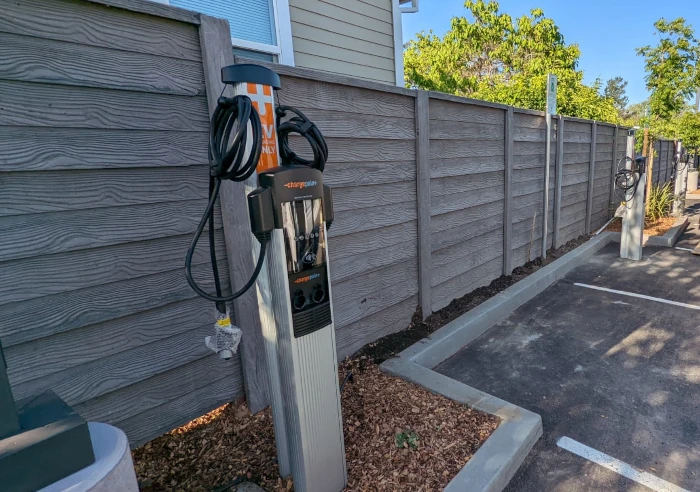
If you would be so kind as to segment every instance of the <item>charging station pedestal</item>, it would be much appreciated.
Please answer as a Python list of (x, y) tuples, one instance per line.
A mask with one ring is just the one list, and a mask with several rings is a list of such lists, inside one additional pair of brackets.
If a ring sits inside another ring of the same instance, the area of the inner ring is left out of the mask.
[(632, 199), (627, 204), (627, 208), (622, 219), (622, 229), (621, 236), (620, 257), (637, 261), (642, 259), (643, 241), (643, 235), (645, 216), (645, 206), (646, 174), (642, 173), (639, 177), (639, 185), (636, 189)]
[(678, 141), (676, 144), (675, 159), (675, 168), (674, 197), (673, 212), (674, 216), (680, 216), (684, 214), (687, 188), (688, 174), (688, 169), (687, 154), (685, 160), (683, 155), (682, 142)]
[(333, 221), (331, 189), (322, 185), (322, 172), (306, 167), (281, 167), (259, 174), (259, 188), (248, 196), (252, 228), (273, 229), (268, 262), (278, 349), (279, 373), (287, 435), (287, 441), (295, 490), (315, 492), (338, 492), (344, 488), (347, 481), (336, 351), (326, 233), (326, 225)]

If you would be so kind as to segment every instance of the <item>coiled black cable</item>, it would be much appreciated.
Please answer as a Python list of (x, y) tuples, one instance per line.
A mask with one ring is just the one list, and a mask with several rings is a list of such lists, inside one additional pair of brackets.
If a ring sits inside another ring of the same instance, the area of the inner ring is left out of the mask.
[[(294, 108), (287, 106), (280, 106), (276, 108), (277, 122), (277, 131), (280, 147), (280, 157), (283, 165), (288, 166), (305, 166), (313, 168), (323, 172), (328, 156), (328, 147), (322, 134), (315, 124), (308, 119), (302, 112)], [(292, 151), (289, 145), (289, 134), (296, 133), (304, 137), (310, 145), (313, 155), (313, 159), (309, 160), (299, 157), (296, 153)], [(296, 115), (285, 121), (281, 120), (286, 116), (288, 111)]]
[[(262, 128), (260, 118), (249, 97), (241, 95), (230, 98), (221, 96), (211, 120), (210, 129), (209, 157), (210, 161), (209, 202), (191, 241), (186, 257), (185, 272), (188, 283), (197, 294), (206, 299), (215, 302), (219, 312), (226, 313), (225, 303), (239, 297), (253, 285), (262, 269), (267, 245), (267, 237), (261, 238), (260, 252), (252, 276), (240, 290), (227, 296), (223, 296), (219, 275), (215, 248), (214, 207), (220, 191), (222, 180), (245, 181), (254, 173), (262, 150)], [(216, 294), (212, 295), (204, 291), (195, 281), (192, 275), (192, 259), (198, 242), (207, 223), (209, 227), (208, 234), (210, 254)], [(251, 132), (251, 147), (247, 159), (245, 154), (249, 136), (249, 127)]]
[[(616, 174), (614, 176), (614, 187), (622, 194), (617, 197), (626, 204), (631, 202), (635, 195), (639, 185), (643, 172), (643, 162), (632, 158), (628, 156), (624, 156), (618, 161)], [(631, 169), (626, 168), (629, 161), (633, 164)]]

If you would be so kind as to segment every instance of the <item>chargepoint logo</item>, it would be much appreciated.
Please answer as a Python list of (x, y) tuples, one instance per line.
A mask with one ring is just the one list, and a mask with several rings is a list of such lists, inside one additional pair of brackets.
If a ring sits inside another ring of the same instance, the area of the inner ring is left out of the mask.
[(261, 124), (263, 131), (262, 152), (256, 169), (259, 173), (279, 166), (278, 158), (277, 141), (274, 108), (274, 99), (271, 87), (258, 84), (247, 83), (246, 86), (247, 93), (260, 116)]
[(300, 182), (302, 181), (294, 182), (289, 182), (284, 185), (286, 187), (290, 189), (305, 189), (305, 188), (314, 186), (318, 184), (316, 180), (309, 180), (311, 181)]
[(295, 280), (296, 285), (297, 284), (304, 283), (317, 278), (321, 275), (317, 273), (314, 274), (308, 275), (304, 277), (301, 277)]

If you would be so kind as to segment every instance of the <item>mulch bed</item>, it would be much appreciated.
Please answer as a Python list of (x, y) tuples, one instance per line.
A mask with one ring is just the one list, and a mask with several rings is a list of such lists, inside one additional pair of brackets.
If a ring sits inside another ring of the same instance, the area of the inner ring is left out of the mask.
[[(347, 382), (341, 395), (348, 474), (348, 490), (440, 490), (451, 480), (498, 425), (499, 419), (472, 409), (400, 379), (381, 372), (376, 364), (367, 357), (358, 357), (341, 363), (339, 374), (343, 380), (348, 372), (352, 372), (352, 382)], [(271, 414), (269, 409), (251, 416), (243, 403), (226, 405), (186, 425), (148, 443), (134, 452), (134, 463), (142, 490), (226, 490), (242, 481), (251, 481), (268, 490), (285, 491), (294, 489), (292, 481), (279, 479)]]
[[(352, 376), (341, 394), (348, 475), (348, 490), (440, 490), (451, 480), (498, 425), (498, 418), (474, 410), (400, 379), (381, 372), (377, 365), (389, 358), (588, 240), (589, 236), (582, 236), (555, 250), (550, 250), (545, 261), (540, 258), (515, 269), (511, 276), (503, 276), (453, 302), (423, 321), (419, 311), (405, 330), (387, 336), (362, 348), (354, 357), (346, 360), (339, 366), (339, 377), (342, 382), (350, 372)], [(269, 409), (251, 416), (243, 402), (225, 405), (134, 450), (133, 459), (142, 491), (179, 490), (215, 491), (234, 490), (236, 485), (244, 481), (254, 482), (268, 490), (287, 491), (294, 489), (292, 481), (279, 479), (271, 413)]]
[[(677, 218), (673, 217), (664, 217), (657, 220), (645, 219), (645, 227), (643, 234), (650, 236), (663, 236), (673, 225), (676, 222)], [(606, 229), (606, 231), (621, 232), (622, 228), (622, 222), (620, 218), (616, 218)]]

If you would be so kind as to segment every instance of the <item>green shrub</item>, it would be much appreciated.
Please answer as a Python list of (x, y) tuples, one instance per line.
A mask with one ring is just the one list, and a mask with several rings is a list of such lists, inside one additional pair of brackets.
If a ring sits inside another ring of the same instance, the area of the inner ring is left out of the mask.
[(649, 196), (647, 198), (647, 210), (646, 214), (648, 218), (654, 221), (670, 215), (675, 196), (672, 191), (671, 184), (670, 182), (662, 186), (658, 185), (652, 186)]

